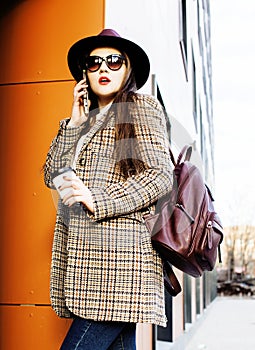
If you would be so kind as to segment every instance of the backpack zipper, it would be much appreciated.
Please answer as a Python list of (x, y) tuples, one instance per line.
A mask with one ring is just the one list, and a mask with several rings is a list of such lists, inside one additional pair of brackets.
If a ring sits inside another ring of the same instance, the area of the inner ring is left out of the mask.
[(186, 215), (190, 221), (192, 225), (194, 223), (194, 219), (186, 210), (182, 204), (176, 203), (175, 206), (183, 211)]

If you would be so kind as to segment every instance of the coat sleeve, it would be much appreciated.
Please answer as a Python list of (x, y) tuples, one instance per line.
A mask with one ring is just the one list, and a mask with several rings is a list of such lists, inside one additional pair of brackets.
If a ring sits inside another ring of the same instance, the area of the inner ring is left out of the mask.
[(44, 169), (44, 181), (46, 185), (50, 188), (54, 188), (52, 181), (52, 176), (56, 171), (60, 169), (71, 165), (72, 157), (74, 153), (75, 146), (80, 136), (80, 134), (84, 126), (67, 128), (67, 124), (70, 119), (65, 119), (60, 121), (60, 125), (57, 136), (53, 140), (51, 144), (47, 155), (45, 164)]
[(172, 172), (169, 151), (169, 141), (167, 135), (165, 115), (158, 101), (151, 97), (147, 97), (146, 99), (138, 102), (138, 108), (135, 109), (134, 116), (134, 122), (136, 134), (137, 147), (139, 147), (140, 158), (145, 166), (143, 171), (136, 175), (131, 176), (122, 182), (110, 184), (104, 188), (90, 188), (93, 197), (94, 205), (94, 219), (99, 220), (115, 216), (124, 215), (148, 207), (156, 202), (162, 196), (172, 189)]

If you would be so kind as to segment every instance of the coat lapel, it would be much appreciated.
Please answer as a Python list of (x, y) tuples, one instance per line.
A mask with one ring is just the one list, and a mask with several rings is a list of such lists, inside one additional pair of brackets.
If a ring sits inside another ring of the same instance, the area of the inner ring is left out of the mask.
[(84, 137), (84, 140), (83, 145), (81, 150), (83, 150), (85, 149), (92, 138), (102, 127), (105, 123), (106, 117), (107, 119), (107, 114), (106, 114), (97, 119), (95, 123)]

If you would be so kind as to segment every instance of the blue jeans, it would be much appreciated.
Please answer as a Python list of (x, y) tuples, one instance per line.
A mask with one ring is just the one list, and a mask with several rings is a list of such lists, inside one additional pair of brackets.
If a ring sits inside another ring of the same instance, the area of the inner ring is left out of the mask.
[(136, 346), (135, 342), (136, 338), (136, 324), (132, 323), (118, 322), (105, 322), (83, 319), (79, 317), (75, 317), (71, 326), (65, 338), (60, 350), (135, 350)]

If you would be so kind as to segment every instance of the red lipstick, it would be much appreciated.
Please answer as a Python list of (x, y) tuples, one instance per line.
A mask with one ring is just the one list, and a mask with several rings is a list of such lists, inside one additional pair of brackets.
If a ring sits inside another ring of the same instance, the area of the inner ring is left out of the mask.
[(103, 76), (101, 76), (98, 81), (100, 83), (98, 84), (105, 85), (106, 85), (112, 81), (107, 77)]

